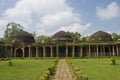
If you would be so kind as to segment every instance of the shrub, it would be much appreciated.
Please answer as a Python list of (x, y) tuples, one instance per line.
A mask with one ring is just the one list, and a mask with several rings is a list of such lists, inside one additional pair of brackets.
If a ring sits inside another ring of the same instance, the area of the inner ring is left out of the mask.
[(111, 60), (111, 65), (116, 65), (116, 60), (117, 59), (113, 58)]
[(9, 61), (8, 64), (8, 66), (13, 66), (13, 65), (12, 61)]

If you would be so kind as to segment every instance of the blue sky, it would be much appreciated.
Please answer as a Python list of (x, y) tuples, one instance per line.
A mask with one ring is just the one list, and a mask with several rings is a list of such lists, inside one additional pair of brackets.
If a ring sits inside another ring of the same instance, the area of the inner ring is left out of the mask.
[(119, 34), (120, 34), (120, 0), (0, 0), (0, 33), (1, 31), (0, 37), (2, 37), (4, 33), (5, 27), (8, 22), (15, 22), (20, 24), (25, 28), (23, 29), (29, 32), (33, 32), (35, 31), (37, 35), (52, 35), (56, 32), (62, 30), (67, 31), (78, 32), (82, 34), (83, 36), (85, 35), (89, 35), (99, 30), (102, 30), (111, 33), (115, 32)]

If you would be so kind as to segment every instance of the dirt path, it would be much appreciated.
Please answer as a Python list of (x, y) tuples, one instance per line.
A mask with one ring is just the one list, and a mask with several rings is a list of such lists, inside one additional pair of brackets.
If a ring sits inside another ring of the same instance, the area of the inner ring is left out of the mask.
[(75, 80), (75, 79), (71, 71), (69, 66), (67, 64), (65, 59), (60, 59), (58, 63), (57, 71), (56, 71), (54, 80)]

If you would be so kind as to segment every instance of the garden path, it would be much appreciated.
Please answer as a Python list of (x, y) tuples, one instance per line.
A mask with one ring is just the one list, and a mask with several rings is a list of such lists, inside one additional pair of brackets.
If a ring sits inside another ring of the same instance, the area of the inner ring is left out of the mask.
[(60, 59), (58, 62), (57, 70), (56, 71), (54, 80), (76, 80), (72, 72), (71, 73), (71, 69), (67, 64), (67, 63), (65, 59)]

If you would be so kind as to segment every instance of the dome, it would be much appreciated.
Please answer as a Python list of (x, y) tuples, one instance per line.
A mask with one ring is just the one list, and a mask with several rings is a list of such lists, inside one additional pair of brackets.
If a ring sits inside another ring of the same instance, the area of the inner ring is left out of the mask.
[(52, 38), (52, 41), (55, 42), (72, 42), (72, 38), (68, 33), (63, 31), (58, 31), (60, 32), (55, 33)]
[(113, 40), (110, 34), (103, 31), (99, 31), (90, 36), (90, 41), (112, 41)]
[(14, 43), (18, 42), (19, 43), (35, 43), (35, 41), (33, 35), (25, 31), (23, 31), (19, 32), (19, 33), (15, 35)]

